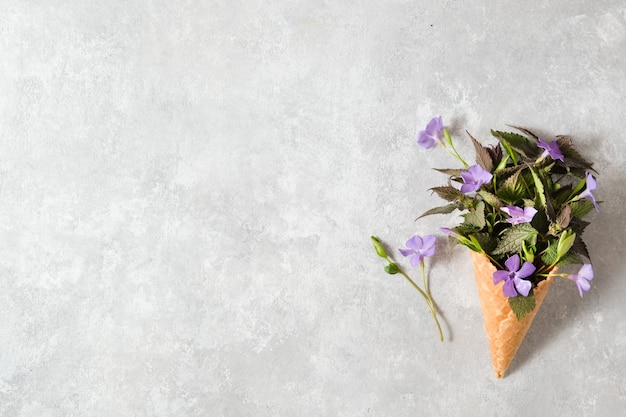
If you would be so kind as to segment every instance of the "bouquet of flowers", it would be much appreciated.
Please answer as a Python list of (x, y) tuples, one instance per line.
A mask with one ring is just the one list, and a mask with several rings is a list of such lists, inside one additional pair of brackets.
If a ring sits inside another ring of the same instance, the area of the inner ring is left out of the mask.
[[(551, 141), (542, 138), (527, 129), (511, 126), (520, 133), (491, 130), (498, 143), (494, 146), (484, 146), (468, 133), (476, 154), (476, 164), (470, 165), (458, 153), (441, 117), (435, 117), (418, 136), (418, 144), (429, 150), (437, 143), (462, 164), (463, 168), (436, 169), (448, 177), (447, 185), (430, 188), (447, 203), (429, 210), (420, 216), (460, 212), (463, 220), (458, 226), (441, 228), (450, 238), (471, 250), (475, 276), (496, 375), (502, 377), (513, 359), (545, 296), (554, 277), (566, 278), (574, 282), (581, 296), (590, 289), (593, 272), (589, 253), (581, 235), (589, 223), (583, 218), (593, 210), (599, 211), (599, 205), (593, 193), (596, 188), (595, 171), (590, 163), (577, 152), (569, 136), (558, 136)], [(400, 253), (411, 258), (412, 266), (422, 265), (423, 287), (422, 292), (437, 323), (436, 310), (423, 272), (425, 256), (434, 254), (434, 238), (417, 236), (408, 240)], [(558, 268), (570, 264), (582, 264), (578, 273), (559, 273)], [(386, 272), (405, 274), (389, 257)], [(381, 242), (375, 237), (374, 247)]]

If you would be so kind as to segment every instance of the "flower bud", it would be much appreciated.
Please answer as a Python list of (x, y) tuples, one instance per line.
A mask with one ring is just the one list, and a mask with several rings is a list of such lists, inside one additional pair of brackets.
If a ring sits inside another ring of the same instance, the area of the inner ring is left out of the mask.
[(387, 255), (385, 250), (383, 246), (376, 236), (371, 236), (371, 239), (373, 243), (374, 247), (375, 250), (378, 255), (379, 256), (386, 259)]

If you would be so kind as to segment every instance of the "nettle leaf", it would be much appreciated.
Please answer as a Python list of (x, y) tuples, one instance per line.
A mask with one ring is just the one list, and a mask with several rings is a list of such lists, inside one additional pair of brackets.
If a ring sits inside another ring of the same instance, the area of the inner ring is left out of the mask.
[(510, 307), (517, 317), (518, 321), (521, 321), (526, 315), (534, 310), (536, 303), (534, 293), (530, 292), (527, 297), (519, 295), (515, 297), (511, 297), (508, 299)]
[(591, 261), (591, 259), (588, 251), (586, 245), (580, 236), (577, 235), (573, 245), (570, 252), (581, 256)]
[(476, 161), (481, 167), (487, 171), (491, 172), (494, 167), (494, 163), (489, 152), (488, 148), (484, 146), (479, 142), (467, 131), (466, 132), (472, 141), (475, 150), (476, 156)]
[(515, 174), (506, 179), (502, 185), (500, 185), (496, 193), (498, 197), (504, 201), (509, 204), (514, 204), (521, 199), (526, 195), (526, 188), (524, 180), (522, 174), (521, 176), (522, 171), (518, 170)]
[(517, 253), (523, 250), (523, 242), (525, 242), (531, 246), (535, 246), (537, 239), (538, 231), (532, 227), (529, 223), (523, 223), (511, 226), (503, 231), (500, 237), (497, 245), (493, 253), (495, 255), (503, 255), (507, 253)]
[(507, 145), (521, 155), (529, 159), (535, 159), (539, 156), (541, 149), (537, 147), (537, 145), (524, 136), (510, 132), (505, 132), (492, 130), (491, 133), (495, 137), (502, 143)]
[(571, 252), (569, 252), (559, 260), (556, 264), (556, 266), (562, 267), (563, 266), (574, 264), (582, 264), (583, 262), (582, 258), (578, 254)]
[(448, 214), (452, 212), (456, 209), (457, 209), (457, 204), (452, 203), (447, 205), (433, 208), (429, 210), (428, 210), (419, 216), (416, 220), (429, 215), (438, 214)]
[(477, 192), (483, 199), (486, 203), (493, 207), (494, 207), (498, 208), (503, 206), (504, 204), (503, 203), (496, 195), (484, 190), (481, 190)]
[(482, 201), (477, 203), (475, 208), (468, 213), (463, 215), (465, 219), (464, 224), (471, 225), (475, 227), (479, 230), (483, 229), (486, 225), (485, 216), (485, 205)]
[(490, 253), (494, 250), (497, 244), (496, 240), (491, 234), (487, 233), (477, 233), (473, 235), (479, 243), (481, 247), (485, 252)]
[(593, 203), (589, 200), (581, 200), (570, 203), (571, 211), (571, 215), (580, 219), (581, 219), (594, 209)]
[(591, 223), (584, 220), (577, 218), (572, 218), (569, 225), (573, 231), (579, 235), (583, 235), (582, 234), (585, 229), (585, 228)]
[(441, 169), (435, 168), (436, 171), (443, 173), (450, 176), (454, 178), (460, 178), (460, 173), (464, 170), (458, 169)]
[(451, 229), (462, 236), (468, 236), (474, 233), (478, 233), (481, 229), (472, 224), (468, 224), (464, 222), (458, 226), (457, 226)]
[(522, 132), (532, 139), (534, 139), (535, 143), (537, 143), (539, 138), (540, 137), (529, 130), (525, 128), (517, 126), (511, 125), (509, 125), (509, 126)]
[(434, 192), (441, 198), (447, 201), (456, 201), (462, 199), (463, 195), (460, 190), (457, 189), (452, 186), (442, 186), (438, 187), (434, 187), (429, 189)]
[(595, 171), (592, 166), (593, 164), (584, 159), (575, 149), (572, 145), (572, 141), (570, 137), (563, 135), (559, 135), (557, 138), (557, 143), (560, 149), (564, 156), (564, 161), (562, 165), (569, 167), (585, 169), (590, 169)]
[(546, 249), (541, 258), (543, 262), (547, 265), (554, 265), (557, 261), (557, 241), (552, 241)]

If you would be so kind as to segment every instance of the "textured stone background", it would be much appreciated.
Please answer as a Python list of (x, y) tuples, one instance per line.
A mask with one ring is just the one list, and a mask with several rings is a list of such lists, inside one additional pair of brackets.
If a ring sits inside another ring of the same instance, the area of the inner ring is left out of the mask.
[[(288, 1), (0, 1), (0, 416), (458, 416), (617, 415), (626, 409), (626, 359), (624, 209), (626, 73), (626, 6), (623, 1), (378, 1), (364, 2)], [(582, 301), (571, 281), (557, 280), (504, 381), (493, 376), (468, 253), (441, 240), (438, 254), (429, 265), (433, 293), (444, 315), (446, 343), (440, 344), (423, 300), (400, 278), (385, 275), (368, 239), (374, 233), (397, 248), (413, 233), (433, 233), (456, 222), (453, 215), (413, 219), (440, 201), (425, 190), (445, 179), (430, 168), (456, 165), (440, 150), (423, 151), (415, 145), (415, 131), (440, 113), (458, 140), (460, 153), (472, 154), (464, 129), (489, 142), (489, 129), (518, 123), (546, 135), (571, 133), (580, 151), (595, 163), (600, 173), (597, 197), (605, 201), (585, 235), (597, 271), (592, 290)]]

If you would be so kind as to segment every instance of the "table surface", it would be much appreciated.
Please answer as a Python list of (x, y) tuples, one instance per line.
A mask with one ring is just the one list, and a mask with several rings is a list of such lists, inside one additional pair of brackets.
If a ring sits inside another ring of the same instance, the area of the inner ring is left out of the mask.
[[(0, 416), (535, 416), (540, 415), (613, 416), (626, 410), (626, 323), (623, 319), (626, 263), (623, 169), (626, 153), (626, 7), (623, 1), (398, 1), (368, 2), (272, 1), (75, 1), (0, 4), (0, 245)], [(460, 154), (473, 156), (465, 130), (486, 143), (495, 143), (489, 131), (519, 124), (548, 137), (566, 133), (599, 170), (597, 196), (604, 203), (585, 233), (596, 275), (590, 292), (581, 299), (572, 281), (556, 280), (505, 379), (494, 378), (467, 249), (447, 243), (438, 227), (455, 225), (455, 214), (414, 220), (419, 214), (441, 202), (426, 189), (446, 182), (433, 168), (458, 166), (442, 149), (423, 150), (415, 144), (415, 133), (437, 114), (453, 132)], [(446, 341), (441, 344), (423, 299), (400, 277), (385, 275), (368, 238), (374, 233), (395, 249), (414, 233), (438, 235), (438, 252), (427, 262), (432, 293), (440, 309)]]

